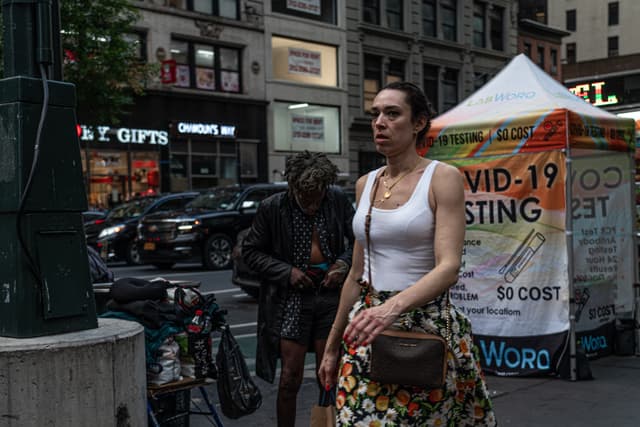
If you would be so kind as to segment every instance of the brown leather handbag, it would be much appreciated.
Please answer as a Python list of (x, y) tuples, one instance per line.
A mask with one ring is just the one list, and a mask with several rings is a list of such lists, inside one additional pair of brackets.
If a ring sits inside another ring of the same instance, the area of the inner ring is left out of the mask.
[[(450, 303), (448, 291), (446, 293), (445, 319), (446, 323), (446, 339), (439, 335), (431, 334), (421, 331), (407, 331), (395, 329), (387, 329), (375, 338), (371, 344), (370, 367), (370, 379), (383, 384), (396, 384), (423, 387), (429, 389), (444, 387), (447, 370), (447, 354), (450, 348), (451, 332)], [(368, 253), (368, 282), (361, 279), (360, 284), (370, 293), (374, 292), (372, 287), (371, 274), (370, 227), (373, 202), (378, 186), (378, 179), (376, 178), (369, 208), (365, 221), (365, 232)]]

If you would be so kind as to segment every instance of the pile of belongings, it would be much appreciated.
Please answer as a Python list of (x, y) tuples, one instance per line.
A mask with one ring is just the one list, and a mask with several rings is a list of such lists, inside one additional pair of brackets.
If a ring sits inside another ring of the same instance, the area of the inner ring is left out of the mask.
[(110, 290), (110, 298), (106, 305), (107, 311), (99, 317), (124, 319), (139, 322), (145, 329), (145, 351), (148, 383), (160, 385), (190, 377), (202, 378), (207, 377), (216, 378), (217, 374), (211, 351), (211, 333), (221, 329), (225, 322), (226, 310), (220, 309), (213, 294), (203, 295), (194, 288), (177, 286), (162, 278), (157, 278), (149, 281), (136, 278), (121, 278), (112, 283)]

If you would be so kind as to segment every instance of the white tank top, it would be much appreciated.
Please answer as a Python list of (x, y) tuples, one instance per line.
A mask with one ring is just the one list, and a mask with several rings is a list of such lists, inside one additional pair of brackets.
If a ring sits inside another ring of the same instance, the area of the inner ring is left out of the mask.
[(377, 291), (401, 291), (412, 285), (434, 267), (434, 215), (429, 203), (429, 190), (432, 176), (438, 162), (434, 160), (427, 166), (408, 201), (403, 205), (395, 209), (381, 209), (373, 207), (371, 216), (370, 239), (371, 255), (367, 249), (366, 238), (364, 228), (365, 218), (369, 208), (373, 183), (380, 168), (369, 173), (353, 221), (354, 236), (364, 248), (364, 279), (368, 281), (368, 257), (371, 256), (372, 284)]

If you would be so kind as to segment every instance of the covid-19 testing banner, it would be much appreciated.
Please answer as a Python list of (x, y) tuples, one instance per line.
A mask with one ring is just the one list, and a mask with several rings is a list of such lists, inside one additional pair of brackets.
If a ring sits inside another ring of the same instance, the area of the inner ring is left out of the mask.
[(518, 155), (460, 159), (447, 161), (459, 168), (465, 180), (466, 217), (467, 227), (464, 245), (463, 265), (458, 284), (451, 289), (451, 299), (471, 318), (475, 336), (486, 370), (500, 375), (517, 375), (554, 370), (564, 348), (569, 327), (569, 303), (565, 225), (565, 175), (564, 156), (559, 150)]
[(633, 300), (633, 290), (632, 286), (634, 274), (633, 257), (633, 221), (635, 216), (631, 185), (631, 157), (626, 153), (598, 153), (598, 155), (580, 157), (572, 159), (571, 187), (572, 191), (571, 216), (573, 227), (573, 246), (576, 331), (582, 346), (588, 356), (603, 356), (612, 353), (614, 337), (616, 314), (631, 316)]

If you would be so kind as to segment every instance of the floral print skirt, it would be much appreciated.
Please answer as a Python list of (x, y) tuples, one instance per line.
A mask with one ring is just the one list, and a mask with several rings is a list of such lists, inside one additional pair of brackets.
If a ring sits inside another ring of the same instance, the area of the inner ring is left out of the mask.
[[(368, 379), (370, 359), (370, 345), (355, 348), (349, 347), (343, 342), (343, 354), (340, 365), (340, 374), (336, 398), (337, 426), (442, 426), (453, 427), (476, 426), (496, 426), (496, 421), (479, 362), (477, 347), (473, 343), (470, 320), (460, 310), (450, 305), (452, 341), (451, 345), (453, 354), (449, 353), (446, 382), (444, 388), (428, 389), (398, 384), (381, 384)], [(442, 315), (447, 306), (446, 299), (442, 296), (425, 306), (402, 315), (395, 326), (408, 330), (418, 330), (445, 335), (446, 321)], [(390, 292), (370, 293), (363, 291), (360, 300), (354, 304), (349, 316), (350, 320), (361, 310), (380, 303), (395, 294)]]

